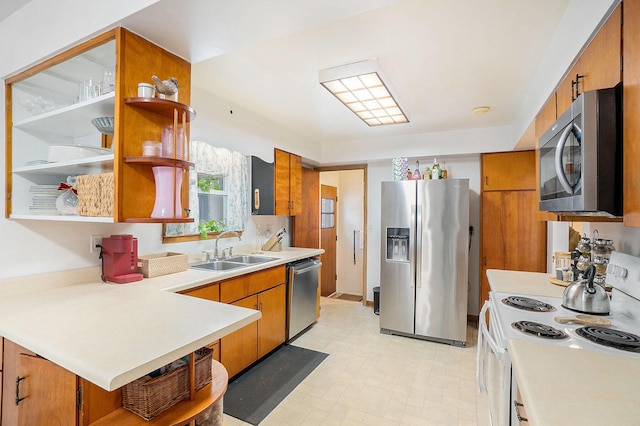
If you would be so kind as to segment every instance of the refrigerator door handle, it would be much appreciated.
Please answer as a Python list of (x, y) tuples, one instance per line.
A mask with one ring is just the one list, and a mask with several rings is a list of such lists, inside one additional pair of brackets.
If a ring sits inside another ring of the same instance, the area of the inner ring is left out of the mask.
[(416, 273), (416, 287), (419, 288), (421, 287), (421, 264), (420, 264), (422, 257), (422, 237), (421, 239), (422, 231), (422, 205), (417, 205), (415, 209), (416, 218), (417, 220), (413, 223), (416, 223), (416, 232), (415, 236), (416, 246), (416, 253), (412, 263), (414, 265)]

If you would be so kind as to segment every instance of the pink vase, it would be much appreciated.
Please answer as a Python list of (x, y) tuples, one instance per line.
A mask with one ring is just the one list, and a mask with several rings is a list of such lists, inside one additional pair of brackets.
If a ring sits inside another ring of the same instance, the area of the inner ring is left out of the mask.
[[(154, 207), (150, 217), (154, 218), (182, 218), (181, 193), (182, 170), (174, 167), (166, 166), (152, 166), (155, 181), (156, 193)], [(174, 198), (175, 200), (175, 213), (174, 210)]]

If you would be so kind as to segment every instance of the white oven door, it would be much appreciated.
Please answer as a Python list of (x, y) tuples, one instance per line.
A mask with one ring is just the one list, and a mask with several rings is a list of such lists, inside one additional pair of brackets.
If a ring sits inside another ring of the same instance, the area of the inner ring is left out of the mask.
[(504, 344), (501, 340), (493, 325), (493, 316), (489, 319), (492, 324), (488, 329), (486, 323), (486, 312), (490, 309), (491, 302), (485, 301), (479, 317), (477, 359), (477, 380), (480, 391), (488, 395), (491, 426), (509, 426), (510, 408), (511, 367), (508, 355)]

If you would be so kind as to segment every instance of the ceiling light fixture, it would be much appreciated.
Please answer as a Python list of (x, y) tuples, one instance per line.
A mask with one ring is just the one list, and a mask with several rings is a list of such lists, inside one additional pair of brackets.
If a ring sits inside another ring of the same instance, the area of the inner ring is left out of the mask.
[(320, 83), (340, 101), (344, 104), (361, 119), (370, 126), (407, 123), (408, 119), (381, 78), (381, 73), (377, 65), (377, 61), (373, 59), (327, 69), (320, 71), (319, 76)]
[(490, 107), (488, 106), (480, 106), (473, 109), (473, 114), (476, 115), (482, 115), (486, 114), (490, 111)]

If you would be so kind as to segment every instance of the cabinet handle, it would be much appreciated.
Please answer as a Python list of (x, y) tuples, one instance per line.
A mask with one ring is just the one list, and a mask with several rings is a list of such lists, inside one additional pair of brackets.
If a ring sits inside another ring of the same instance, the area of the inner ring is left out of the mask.
[(524, 417), (522, 417), (519, 411), (520, 406), (521, 407), (524, 407), (524, 404), (521, 403), (516, 400), (514, 400), (514, 404), (517, 418), (519, 422), (527, 422), (528, 424), (528, 419)]
[(20, 376), (16, 377), (15, 396), (15, 405), (18, 406), (20, 402), (26, 398), (27, 397), (22, 397), (22, 399), (19, 395), (19, 390), (20, 382), (26, 378), (27, 377), (18, 377)]
[(485, 185), (488, 186), (489, 185), (488, 182), (488, 176), (485, 176)]
[(260, 302), (259, 305), (259, 309), (262, 313), (263, 309), (263, 302)]

